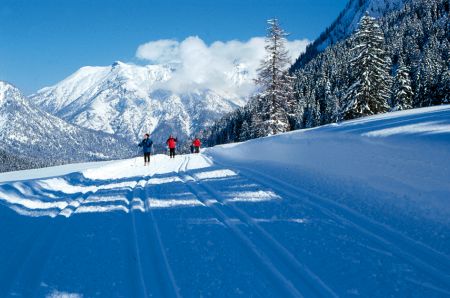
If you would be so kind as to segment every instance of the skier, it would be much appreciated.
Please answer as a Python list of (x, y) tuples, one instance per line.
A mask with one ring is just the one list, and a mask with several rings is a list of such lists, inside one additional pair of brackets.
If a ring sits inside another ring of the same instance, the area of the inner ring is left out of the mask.
[(147, 132), (144, 136), (144, 139), (138, 145), (139, 147), (143, 147), (144, 159), (144, 166), (148, 164), (149, 166), (150, 162), (150, 156), (153, 144), (153, 142), (150, 138), (150, 136)]
[(192, 145), (194, 146), (195, 152), (195, 153), (199, 153), (200, 148), (201, 144), (201, 142), (199, 138), (197, 138), (193, 141)]
[(170, 152), (170, 158), (175, 158), (175, 151), (177, 140), (177, 138), (175, 138), (171, 135), (170, 135), (166, 142), (166, 143), (169, 148)]

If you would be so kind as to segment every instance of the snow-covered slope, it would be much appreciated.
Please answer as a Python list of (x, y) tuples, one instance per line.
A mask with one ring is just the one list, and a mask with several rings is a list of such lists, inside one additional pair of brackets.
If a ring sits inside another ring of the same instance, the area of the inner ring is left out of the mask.
[(305, 53), (301, 54), (297, 61), (293, 64), (293, 69), (297, 69), (303, 66), (316, 56), (320, 52), (321, 52), (329, 46), (334, 44), (350, 36), (354, 31), (356, 29), (361, 18), (366, 12), (370, 15), (376, 18), (382, 17), (388, 13), (401, 8), (408, 0), (349, 0), (348, 4), (335, 21), (306, 49)]
[[(129, 147), (121, 140), (107, 134), (102, 134), (69, 124), (64, 121), (41, 110), (32, 104), (22, 95), (18, 89), (7, 83), (0, 81), (0, 137), (1, 141), (0, 148), (20, 159), (39, 161), (43, 161), (47, 164), (54, 163), (95, 160), (99, 159), (118, 158), (128, 156), (132, 153)], [(19, 165), (11, 165), (11, 168), (24, 168)], [(3, 170), (8, 165), (1, 165)]]
[[(286, 169), (299, 170), (293, 179), (298, 181), (300, 176), (306, 179), (302, 183), (307, 183), (319, 178), (324, 181), (315, 185), (307, 185), (315, 192), (327, 191), (326, 187), (343, 187), (335, 190), (343, 193), (356, 191), (355, 195), (370, 197), (378, 204), (401, 207), (405, 210), (422, 209), (415, 211), (424, 216), (432, 216), (434, 220), (440, 220), (450, 224), (450, 167), (450, 105), (432, 107), (377, 115), (311, 129), (300, 130), (272, 137), (262, 138), (244, 143), (222, 145), (206, 150), (218, 160), (231, 160), (236, 163), (285, 165)], [(378, 198), (372, 198), (377, 193)]]
[[(236, 95), (212, 90), (194, 90), (187, 92), (173, 92), (162, 86), (170, 79), (176, 66), (164, 65), (155, 65), (139, 66), (116, 61), (113, 65), (104, 67), (83, 67), (72, 75), (52, 87), (43, 88), (30, 97), (32, 101), (47, 111), (62, 118), (68, 122), (92, 129), (118, 135), (135, 141), (141, 138), (144, 133), (154, 133), (158, 142), (165, 140), (170, 133), (177, 135), (180, 139), (184, 139), (211, 123), (217, 118), (239, 106), (244, 104), (243, 99)], [(238, 84), (245, 78), (245, 72), (238, 67), (236, 73), (230, 74), (230, 78)]]
[(0, 273), (0, 296), (77, 297), (198, 297), (202, 296), (219, 297), (448, 297), (450, 293), (450, 133), (450, 105), (387, 114), (235, 144), (206, 149), (200, 154), (178, 156), (174, 159), (161, 155), (152, 156), (152, 165), (143, 167), (141, 159), (67, 166), (0, 175)]

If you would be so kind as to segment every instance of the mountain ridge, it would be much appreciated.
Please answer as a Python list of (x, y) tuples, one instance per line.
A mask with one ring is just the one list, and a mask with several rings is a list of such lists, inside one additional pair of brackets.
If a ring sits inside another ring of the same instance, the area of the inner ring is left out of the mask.
[[(145, 133), (156, 134), (157, 141), (163, 141), (167, 134), (175, 134), (186, 140), (196, 132), (206, 127), (222, 115), (244, 104), (245, 100), (236, 94), (208, 89), (193, 89), (188, 92), (178, 92), (168, 89), (167, 86), (176, 69), (174, 65), (150, 65), (140, 66), (117, 61), (109, 66), (89, 66), (83, 67), (68, 77), (53, 86), (43, 88), (30, 96), (30, 100), (44, 110), (63, 119), (67, 122), (91, 129), (118, 135), (131, 141), (137, 141)], [(235, 74), (229, 75), (238, 85), (248, 75), (242, 67), (237, 66)]]
[(122, 158), (131, 156), (133, 152), (128, 144), (123, 140), (113, 136), (88, 130), (68, 123), (39, 109), (22, 94), (19, 89), (8, 83), (0, 81), (0, 137), (2, 141), (0, 148), (7, 160), (12, 160), (11, 164), (2, 166), (2, 170), (10, 170), (24, 167), (14, 164), (18, 160), (27, 160), (34, 164), (42, 166), (82, 161), (105, 160), (113, 158)]

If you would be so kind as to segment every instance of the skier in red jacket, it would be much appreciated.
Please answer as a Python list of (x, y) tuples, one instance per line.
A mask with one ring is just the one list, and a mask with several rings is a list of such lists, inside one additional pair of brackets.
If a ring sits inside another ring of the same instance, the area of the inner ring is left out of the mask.
[(170, 135), (166, 142), (167, 146), (168, 145), (170, 152), (170, 158), (175, 158), (175, 151), (177, 140), (177, 138), (175, 138), (171, 135)]
[(195, 153), (199, 153), (200, 148), (201, 144), (201, 140), (200, 142), (199, 138), (197, 138), (193, 141), (192, 146), (193, 144), (194, 148)]

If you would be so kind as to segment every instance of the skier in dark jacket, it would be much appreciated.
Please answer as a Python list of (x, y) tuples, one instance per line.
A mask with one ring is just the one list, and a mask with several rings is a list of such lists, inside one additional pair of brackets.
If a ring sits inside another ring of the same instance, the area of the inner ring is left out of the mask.
[(150, 155), (152, 150), (153, 142), (150, 138), (150, 136), (148, 133), (144, 135), (144, 139), (142, 140), (140, 144), (138, 144), (139, 147), (143, 147), (144, 159), (144, 166), (148, 164), (149, 166), (150, 162)]
[(195, 153), (199, 153), (201, 144), (201, 142), (199, 138), (197, 138), (193, 141), (192, 145), (194, 146)]
[(177, 138), (175, 138), (171, 135), (170, 135), (166, 142), (167, 145), (170, 151), (170, 158), (175, 158), (175, 152), (177, 140)]

